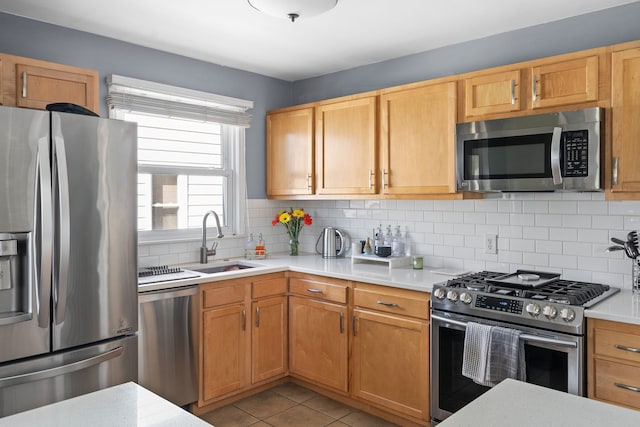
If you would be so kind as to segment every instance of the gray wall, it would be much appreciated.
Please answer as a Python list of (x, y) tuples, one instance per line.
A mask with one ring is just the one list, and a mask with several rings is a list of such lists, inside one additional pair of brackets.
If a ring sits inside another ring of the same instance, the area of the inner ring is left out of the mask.
[(293, 82), (293, 105), (357, 93), (482, 69), (548, 56), (640, 39), (640, 1), (627, 5), (501, 34), (408, 56), (309, 79)]
[(292, 86), (289, 82), (171, 54), (111, 39), (40, 22), (0, 13), (0, 52), (72, 65), (97, 70), (100, 75), (101, 116), (107, 117), (105, 77), (110, 74), (117, 74), (254, 101), (254, 107), (251, 113), (253, 117), (251, 128), (246, 132), (248, 194), (250, 198), (264, 198), (266, 194), (265, 139), (265, 114), (267, 110), (291, 105)]
[(105, 87), (104, 77), (112, 73), (195, 89), (254, 101), (252, 126), (247, 133), (247, 174), (249, 198), (266, 198), (265, 135), (265, 112), (271, 109), (423, 80), (599, 46), (640, 39), (640, 1), (632, 4), (425, 52), (292, 83), (247, 72), (187, 58), (111, 39), (0, 13), (0, 52), (35, 58), (98, 70), (101, 76), (100, 95), (102, 100), (101, 115), (106, 116)]

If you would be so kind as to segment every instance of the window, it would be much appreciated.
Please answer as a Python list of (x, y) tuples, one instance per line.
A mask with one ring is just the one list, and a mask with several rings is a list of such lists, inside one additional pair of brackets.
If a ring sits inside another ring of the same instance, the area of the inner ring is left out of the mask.
[(112, 75), (108, 79), (109, 90), (108, 103), (110, 117), (138, 123), (138, 229), (141, 241), (199, 237), (204, 215), (208, 210), (214, 210), (220, 218), (225, 234), (240, 234), (244, 232), (246, 190), (245, 185), (244, 130), (248, 126), (250, 117), (245, 111), (252, 106), (251, 102)]

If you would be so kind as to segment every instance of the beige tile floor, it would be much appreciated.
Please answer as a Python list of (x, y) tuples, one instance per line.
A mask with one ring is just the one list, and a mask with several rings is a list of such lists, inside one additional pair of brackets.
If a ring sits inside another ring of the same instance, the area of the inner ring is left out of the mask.
[(340, 403), (305, 388), (292, 383), (285, 383), (200, 416), (204, 420), (217, 427), (315, 427), (392, 427), (396, 425)]

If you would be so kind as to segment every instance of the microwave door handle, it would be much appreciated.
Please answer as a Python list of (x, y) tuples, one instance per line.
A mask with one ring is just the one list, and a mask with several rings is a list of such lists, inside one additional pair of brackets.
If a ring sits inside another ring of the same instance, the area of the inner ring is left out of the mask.
[(551, 169), (553, 181), (553, 184), (556, 185), (562, 184), (562, 179), (560, 163), (560, 145), (562, 133), (562, 128), (558, 127), (554, 127), (553, 132), (551, 144)]
[[(535, 343), (539, 343), (550, 344), (567, 347), (577, 348), (577, 343), (572, 341), (568, 341), (554, 338), (550, 338), (534, 335), (522, 333), (520, 335), (520, 339), (530, 342)], [(440, 321), (451, 324), (464, 327), (466, 330), (467, 323), (433, 314), (431, 314), (431, 319), (439, 320)]]

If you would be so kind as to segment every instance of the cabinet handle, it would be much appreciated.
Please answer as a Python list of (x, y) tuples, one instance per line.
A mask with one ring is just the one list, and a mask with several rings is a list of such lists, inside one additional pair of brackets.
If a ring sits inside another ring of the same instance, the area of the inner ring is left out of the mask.
[(515, 79), (512, 79), (511, 82), (511, 104), (514, 105), (515, 105), (516, 100), (515, 93)]
[(533, 75), (532, 78), (532, 100), (534, 103), (537, 99), (537, 79), (535, 75)]
[(242, 329), (243, 331), (246, 330), (246, 310), (243, 310), (242, 313)]
[(340, 312), (340, 318), (339, 329), (341, 334), (344, 333), (344, 313), (342, 312)]
[(255, 323), (256, 327), (259, 327), (260, 319), (260, 308), (258, 307), (256, 307), (256, 321)]
[(320, 289), (311, 288), (307, 288), (307, 291), (313, 293), (322, 293), (324, 292)]
[(640, 388), (638, 387), (630, 386), (625, 384), (619, 383), (614, 383), (615, 386), (623, 389), (635, 392), (640, 393)]
[(352, 333), (355, 338), (356, 335), (356, 325), (357, 317), (355, 316), (353, 316), (352, 321)]
[(612, 184), (614, 185), (618, 185), (618, 171), (619, 159), (618, 157), (614, 157), (613, 160), (613, 169)]
[(374, 170), (370, 169), (369, 174), (368, 181), (368, 185), (369, 189), (371, 189), (373, 188)]
[(26, 71), (23, 71), (22, 74), (23, 85), (22, 86), (22, 97), (25, 98), (27, 97), (27, 75)]
[(631, 347), (629, 347), (622, 345), (617, 344), (614, 346), (618, 349), (627, 351), (635, 353), (640, 353), (640, 349)]
[(307, 176), (308, 185), (308, 189), (312, 190), (312, 176), (313, 175), (309, 174)]
[(386, 169), (382, 169), (381, 178), (382, 187), (383, 189), (387, 187), (386, 181), (385, 179), (385, 175), (388, 175), (388, 171), (387, 173)]
[(377, 301), (377, 305), (378, 304), (389, 307), (397, 307), (397, 304), (389, 302), (381, 301)]

